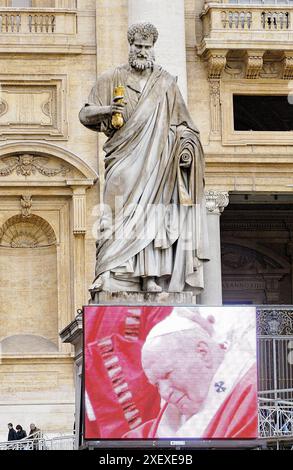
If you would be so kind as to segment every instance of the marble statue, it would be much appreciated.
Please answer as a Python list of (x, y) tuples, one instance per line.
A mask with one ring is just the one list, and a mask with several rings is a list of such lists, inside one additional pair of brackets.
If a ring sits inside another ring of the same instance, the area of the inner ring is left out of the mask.
[(191, 291), (197, 295), (203, 288), (203, 264), (208, 258), (208, 246), (204, 189), (204, 158), (198, 130), (192, 121), (178, 87), (177, 80), (155, 62), (154, 45), (158, 37), (158, 32), (155, 26), (149, 23), (140, 23), (131, 26), (128, 31), (128, 39), (130, 47), (129, 62), (101, 75), (91, 92), (88, 101), (81, 110), (79, 116), (81, 123), (91, 130), (105, 133), (108, 139), (104, 146), (105, 157), (104, 211), (101, 217), (97, 243), (96, 276), (91, 289), (95, 291), (122, 292), (174, 292)]

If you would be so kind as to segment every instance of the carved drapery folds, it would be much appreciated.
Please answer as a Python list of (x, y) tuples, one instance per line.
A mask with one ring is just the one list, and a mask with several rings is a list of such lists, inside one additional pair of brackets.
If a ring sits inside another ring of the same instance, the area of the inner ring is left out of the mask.
[(25, 218), (20, 214), (19, 214), (10, 218), (4, 223), (0, 229), (0, 246), (14, 248), (33, 248), (53, 245), (56, 244), (56, 239), (54, 231), (48, 222), (36, 215), (31, 215)]

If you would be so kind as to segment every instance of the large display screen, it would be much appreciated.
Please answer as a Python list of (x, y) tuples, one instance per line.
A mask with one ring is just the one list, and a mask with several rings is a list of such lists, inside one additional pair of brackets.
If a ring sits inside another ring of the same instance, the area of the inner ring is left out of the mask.
[(258, 438), (257, 401), (256, 342), (256, 312), (254, 307), (144, 306), (86, 306), (84, 313), (84, 439), (177, 439), (251, 439)]

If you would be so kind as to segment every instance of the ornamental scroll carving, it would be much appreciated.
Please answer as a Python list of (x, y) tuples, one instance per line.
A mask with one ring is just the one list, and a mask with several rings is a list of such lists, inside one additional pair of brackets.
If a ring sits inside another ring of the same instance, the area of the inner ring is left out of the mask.
[(8, 165), (3, 168), (0, 167), (0, 176), (4, 177), (10, 175), (15, 172), (18, 175), (25, 176), (29, 176), (33, 175), (37, 173), (41, 174), (47, 177), (53, 177), (59, 175), (65, 176), (71, 170), (63, 165), (54, 168), (46, 166), (50, 161), (49, 158), (37, 156), (29, 154), (20, 155), (2, 158), (2, 160)]
[(7, 102), (3, 99), (0, 99), (0, 116), (4, 115), (7, 111), (8, 110), (8, 106)]

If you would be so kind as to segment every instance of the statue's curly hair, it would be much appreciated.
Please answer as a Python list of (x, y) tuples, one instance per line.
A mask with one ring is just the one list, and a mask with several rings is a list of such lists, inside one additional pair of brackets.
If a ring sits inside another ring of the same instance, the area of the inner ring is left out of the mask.
[(153, 44), (155, 44), (158, 38), (158, 31), (156, 27), (151, 23), (147, 22), (142, 22), (144, 23), (137, 23), (130, 26), (128, 30), (128, 41), (131, 46), (134, 42), (135, 34), (140, 34), (144, 40), (152, 36), (153, 38)]

